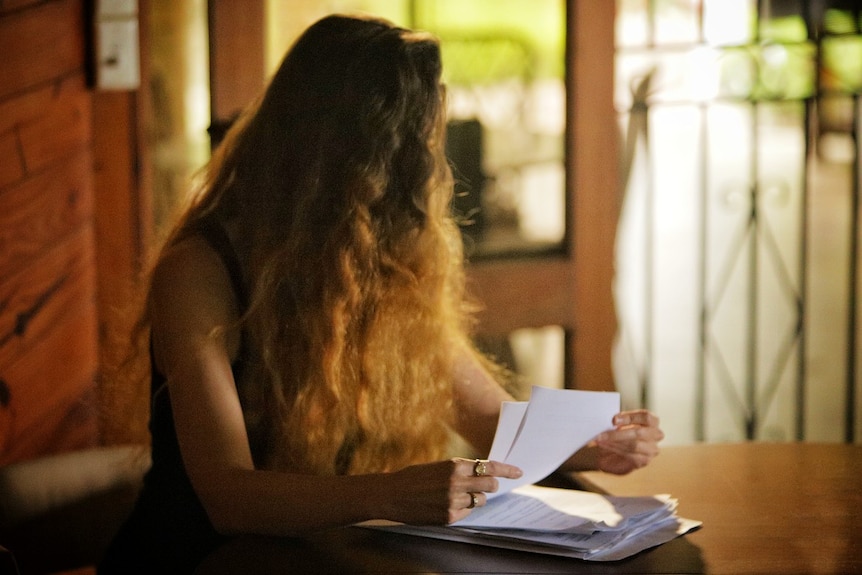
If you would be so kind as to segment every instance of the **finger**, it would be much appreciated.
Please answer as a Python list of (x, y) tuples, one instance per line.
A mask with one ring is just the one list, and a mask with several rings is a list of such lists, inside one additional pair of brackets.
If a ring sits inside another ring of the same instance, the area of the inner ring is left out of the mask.
[(663, 431), (658, 427), (654, 427), (635, 425), (630, 425), (608, 430), (599, 435), (596, 439), (597, 443), (636, 441), (645, 441), (657, 443), (664, 439), (665, 435)]
[(628, 454), (639, 453), (652, 456), (658, 453), (658, 443), (663, 437), (663, 433), (658, 428), (638, 427), (629, 427), (602, 433), (596, 441), (599, 446), (610, 451), (621, 454)]
[(601, 444), (608, 443), (621, 443), (639, 441), (658, 442), (664, 438), (664, 434), (659, 428), (638, 426), (627, 426), (625, 427), (609, 430), (602, 433), (596, 437), (596, 441)]
[(614, 416), (613, 423), (617, 427), (629, 425), (642, 425), (642, 426), (658, 428), (660, 424), (660, 419), (656, 415), (645, 409), (639, 409), (641, 410), (625, 411)]
[(463, 507), (467, 509), (472, 509), (484, 506), (487, 502), (487, 496), (482, 492), (469, 492), (465, 494), (466, 496), (466, 503)]
[(514, 479), (521, 477), (523, 473), (520, 468), (511, 465), (496, 461), (472, 460), (460, 459), (458, 469), (463, 475), (475, 477), (474, 473), (477, 469), (476, 461), (482, 461), (485, 466), (479, 466), (479, 470), (483, 473), (478, 477), (500, 477)]

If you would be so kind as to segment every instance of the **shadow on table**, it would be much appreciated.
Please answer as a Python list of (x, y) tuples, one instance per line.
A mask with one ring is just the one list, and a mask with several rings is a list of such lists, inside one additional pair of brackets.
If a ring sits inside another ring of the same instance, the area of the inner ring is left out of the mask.
[(227, 543), (207, 558), (197, 571), (198, 575), (259, 573), (266, 574), (308, 573), (313, 574), (424, 573), (531, 574), (630, 573), (649, 574), (672, 573), (705, 573), (700, 549), (683, 536), (624, 560), (612, 562), (594, 562), (446, 541), (441, 541), (401, 534), (387, 533), (355, 527), (330, 531), (301, 539), (288, 538), (240, 537)]

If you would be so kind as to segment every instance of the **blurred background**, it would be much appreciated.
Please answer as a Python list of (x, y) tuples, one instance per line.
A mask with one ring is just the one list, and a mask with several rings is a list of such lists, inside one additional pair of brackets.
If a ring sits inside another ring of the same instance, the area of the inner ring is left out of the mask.
[[(619, 326), (614, 355), (614, 380), (628, 406), (646, 406), (662, 414), (669, 442), (722, 441), (741, 439), (851, 441), (858, 437), (860, 407), (857, 356), (859, 142), (862, 53), (859, 4), (850, 0), (617, 0), (615, 13), (614, 104), (619, 119), (620, 223), (617, 233), (614, 287)], [(442, 39), (450, 109), (450, 154), (461, 186), (455, 209), (466, 220), (465, 239), (471, 259), (537, 256), (560, 247), (566, 236), (565, 158), (566, 102), (566, 3), (559, 0), (399, 0), (269, 1), (266, 5), (266, 67), (273, 70), (296, 35), (320, 16), (333, 11), (361, 11), (381, 15), (405, 26), (430, 30)], [(153, 2), (153, 91), (159, 125), (153, 142), (158, 179), (157, 220), (185, 190), (187, 176), (208, 157), (207, 5), (203, 0), (179, 3)], [(488, 346), (533, 384), (563, 386), (565, 330), (557, 325), (518, 330)]]

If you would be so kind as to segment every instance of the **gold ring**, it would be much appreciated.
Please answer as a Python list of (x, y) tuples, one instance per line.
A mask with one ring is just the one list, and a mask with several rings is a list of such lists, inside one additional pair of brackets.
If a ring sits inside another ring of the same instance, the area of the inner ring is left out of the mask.
[(488, 460), (476, 459), (473, 470), (473, 475), (478, 477), (486, 475), (487, 473)]
[(478, 493), (468, 492), (468, 494), (471, 498), (471, 502), (470, 503), (467, 507), (467, 509), (471, 509), (475, 508), (478, 504)]

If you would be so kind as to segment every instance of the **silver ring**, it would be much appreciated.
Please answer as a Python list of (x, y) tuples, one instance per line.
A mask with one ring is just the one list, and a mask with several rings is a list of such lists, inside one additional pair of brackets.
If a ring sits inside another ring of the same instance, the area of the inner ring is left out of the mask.
[(478, 504), (479, 500), (478, 495), (477, 493), (469, 492), (468, 491), (468, 495), (472, 498), (470, 503), (467, 507), (467, 509), (471, 509), (475, 508)]
[(476, 459), (473, 470), (473, 475), (478, 477), (487, 475), (488, 460)]

